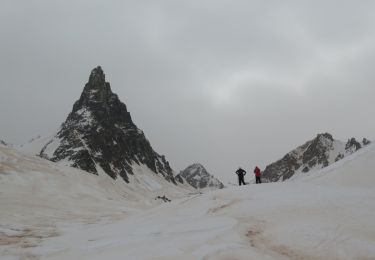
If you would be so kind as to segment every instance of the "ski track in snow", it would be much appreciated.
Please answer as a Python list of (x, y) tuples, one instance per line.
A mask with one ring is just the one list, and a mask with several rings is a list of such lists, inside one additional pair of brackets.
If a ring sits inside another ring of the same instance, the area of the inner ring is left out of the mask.
[[(129, 201), (129, 194), (123, 194), (123, 189), (101, 176), (86, 175), (80, 171), (54, 164), (38, 158), (24, 156), (9, 148), (2, 148), (0, 152), (0, 259), (203, 259), (207, 260), (244, 259), (375, 259), (375, 178), (372, 170), (375, 166), (375, 146), (371, 145), (368, 149), (349, 157), (339, 163), (313, 175), (286, 183), (275, 183), (235, 187), (199, 194), (191, 194), (179, 199), (174, 198), (170, 203), (158, 203), (151, 199), (159, 185), (156, 179), (149, 179), (149, 195), (144, 191), (144, 197), (133, 197), (139, 202)], [(139, 178), (152, 178), (140, 170)]]

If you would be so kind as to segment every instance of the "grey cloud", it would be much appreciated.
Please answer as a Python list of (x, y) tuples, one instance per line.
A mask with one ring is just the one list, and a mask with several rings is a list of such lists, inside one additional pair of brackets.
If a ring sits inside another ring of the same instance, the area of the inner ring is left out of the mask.
[(102, 65), (112, 88), (127, 105), (137, 125), (144, 130), (156, 150), (166, 155), (174, 169), (179, 170), (196, 161), (203, 163), (210, 171), (225, 180), (232, 178), (232, 172), (237, 166), (251, 167), (255, 164), (265, 165), (320, 132), (328, 131), (342, 139), (352, 136), (374, 139), (375, 123), (370, 120), (373, 111), (375, 42), (374, 17), (375, 5), (373, 1), (185, 1), (41, 1), (4, 0), (0, 5), (0, 28), (2, 36), (0, 55), (1, 92), (0, 101), (0, 139), (20, 143), (38, 134), (48, 134), (54, 131), (65, 118), (78, 98), (92, 68), (97, 65)]

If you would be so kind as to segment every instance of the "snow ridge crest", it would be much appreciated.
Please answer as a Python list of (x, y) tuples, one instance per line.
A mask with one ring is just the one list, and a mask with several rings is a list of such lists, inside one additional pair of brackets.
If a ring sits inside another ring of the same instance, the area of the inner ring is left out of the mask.
[(364, 137), (361, 143), (354, 138), (351, 138), (345, 143), (338, 140), (334, 139), (332, 135), (328, 133), (323, 133), (318, 135), (313, 139), (300, 146), (288, 153), (281, 159), (267, 166), (263, 173), (263, 177), (264, 181), (273, 182), (284, 181), (296, 175), (319, 170), (340, 160), (364, 147), (371, 143), (371, 142)]

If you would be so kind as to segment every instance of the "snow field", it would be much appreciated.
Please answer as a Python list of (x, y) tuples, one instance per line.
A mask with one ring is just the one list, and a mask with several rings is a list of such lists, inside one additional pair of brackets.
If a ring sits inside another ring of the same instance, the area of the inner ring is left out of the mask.
[[(375, 146), (371, 145), (362, 151), (352, 155), (325, 169), (290, 182), (243, 186), (208, 192), (204, 194), (189, 194), (158, 181), (158, 175), (148, 175), (147, 170), (141, 167), (133, 177), (148, 184), (138, 193), (136, 184), (128, 186), (119, 184), (107, 179), (67, 167), (63, 168), (41, 159), (24, 156), (9, 148), (1, 148), (0, 181), (0, 259), (29, 259), (189, 259), (375, 259), (375, 182), (373, 170), (375, 166)], [(173, 198), (172, 202), (161, 204), (150, 198), (160, 192), (159, 184), (163, 191)]]

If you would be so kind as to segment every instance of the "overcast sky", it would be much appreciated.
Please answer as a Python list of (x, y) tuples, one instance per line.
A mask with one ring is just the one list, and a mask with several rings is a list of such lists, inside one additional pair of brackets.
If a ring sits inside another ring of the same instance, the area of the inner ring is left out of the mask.
[(308, 1), (233, 1), (192, 1), (146, 1), (70, 0), (58, 1), (0, 0), (0, 87), (0, 139), (13, 143), (22, 143), (37, 135), (48, 135), (54, 132), (65, 119), (81, 92), (92, 68), (101, 65), (113, 90), (127, 106), (136, 125), (143, 130), (156, 151), (165, 155), (176, 172), (195, 162), (200, 162), (212, 173), (224, 181), (235, 180), (234, 172), (239, 165), (251, 172), (256, 163), (263, 168), (297, 146), (323, 132), (330, 132), (335, 138), (345, 140), (350, 137), (375, 139), (374, 101), (375, 83), (375, 1), (316, 0)]

